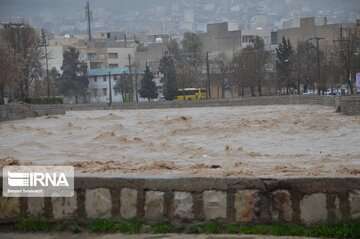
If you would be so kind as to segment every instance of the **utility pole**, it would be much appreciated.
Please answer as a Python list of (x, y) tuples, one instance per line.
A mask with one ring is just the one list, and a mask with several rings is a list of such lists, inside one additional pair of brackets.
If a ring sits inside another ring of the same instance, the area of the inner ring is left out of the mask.
[[(341, 51), (343, 54), (346, 72), (347, 83), (348, 83), (350, 89), (350, 93), (353, 94), (353, 87), (351, 79), (351, 57), (352, 51), (351, 47), (352, 43), (351, 41), (350, 30), (349, 33), (348, 39), (344, 39), (343, 28), (341, 24), (340, 29), (340, 39), (338, 40), (333, 41), (336, 42), (340, 42)], [(345, 42), (345, 47), (344, 45)]]
[(91, 19), (92, 13), (90, 9), (90, 4), (88, 0), (85, 8), (85, 13), (87, 18), (88, 30), (88, 40), (90, 41), (92, 40), (91, 27)]
[(109, 78), (109, 105), (111, 108), (112, 104), (112, 90), (111, 77), (111, 73), (110, 70), (108, 74)]
[(320, 88), (321, 78), (321, 70), (320, 53), (320, 41), (324, 39), (324, 38), (319, 37), (316, 37), (308, 39), (308, 41), (313, 40), (317, 41), (316, 42), (317, 58), (317, 68), (318, 82), (319, 84), (318, 89), (318, 93), (320, 96), (320, 90), (319, 86)]
[(206, 63), (207, 79), (207, 89), (208, 87), (207, 91), (208, 89), (207, 98), (210, 99), (211, 99), (211, 89), (210, 74), (209, 58), (209, 52), (206, 52)]
[(129, 70), (129, 76), (132, 83), (133, 89), (134, 94), (137, 105), (138, 103), (138, 95), (137, 76), (134, 83), (134, 81), (133, 81), (132, 64), (131, 54), (128, 54)]
[(41, 30), (42, 41), (45, 51), (46, 70), (46, 74), (47, 88), (47, 97), (50, 98), (50, 81), (49, 76), (48, 59), (48, 54), (47, 45), (48, 47), (47, 37), (44, 29)]

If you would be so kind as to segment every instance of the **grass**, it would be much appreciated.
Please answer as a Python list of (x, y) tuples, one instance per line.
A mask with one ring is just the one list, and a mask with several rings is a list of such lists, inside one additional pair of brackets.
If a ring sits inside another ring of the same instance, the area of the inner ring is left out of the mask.
[(84, 231), (96, 233), (115, 233), (134, 234), (143, 233), (156, 234), (175, 233), (198, 234), (238, 234), (288, 236), (322, 237), (326, 238), (353, 239), (360, 239), (360, 221), (355, 221), (346, 223), (329, 225), (321, 225), (308, 227), (299, 225), (278, 224), (266, 225), (250, 225), (226, 224), (214, 222), (184, 225), (175, 225), (167, 222), (154, 224), (146, 224), (137, 220), (98, 219), (80, 223), (73, 221), (69, 221), (62, 223), (52, 223), (44, 219), (38, 218), (27, 218), (21, 220), (15, 224), (15, 230), (23, 232), (38, 232), (69, 231), (74, 233), (78, 233)]
[(140, 233), (143, 225), (140, 221), (134, 220), (119, 220), (101, 219), (97, 219), (93, 221), (86, 225), (87, 229), (92, 232), (97, 233), (118, 233), (133, 234)]

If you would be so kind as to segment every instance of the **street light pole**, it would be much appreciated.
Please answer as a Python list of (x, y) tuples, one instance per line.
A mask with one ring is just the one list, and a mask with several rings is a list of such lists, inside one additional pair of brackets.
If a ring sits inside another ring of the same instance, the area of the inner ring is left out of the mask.
[(112, 89), (111, 78), (111, 74), (110, 70), (108, 74), (109, 78), (109, 106), (112, 106)]
[(210, 74), (209, 56), (209, 52), (206, 52), (206, 65), (207, 77), (208, 95), (207, 93), (208, 99), (211, 99), (211, 89)]

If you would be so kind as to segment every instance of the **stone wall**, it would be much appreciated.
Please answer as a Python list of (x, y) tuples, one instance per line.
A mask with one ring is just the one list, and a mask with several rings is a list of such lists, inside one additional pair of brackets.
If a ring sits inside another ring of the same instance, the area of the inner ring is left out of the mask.
[(9, 104), (7, 105), (0, 105), (0, 121), (12, 120), (23, 119), (29, 117), (34, 117), (48, 115), (65, 114), (65, 109), (63, 105), (41, 105), (19, 104)]
[(136, 218), (151, 222), (158, 222), (167, 221), (184, 223), (216, 220), (231, 223), (278, 223), (313, 224), (338, 222), (360, 218), (360, 178), (290, 178), (286, 179), (256, 178), (116, 178), (76, 177), (75, 182), (75, 196), (71, 198), (0, 198), (0, 223), (11, 222), (26, 215), (35, 217), (42, 216), (50, 220), (108, 218)]

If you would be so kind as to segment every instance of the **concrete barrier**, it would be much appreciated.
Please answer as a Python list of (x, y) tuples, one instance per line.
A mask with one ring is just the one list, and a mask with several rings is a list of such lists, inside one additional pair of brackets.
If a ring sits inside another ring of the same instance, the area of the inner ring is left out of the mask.
[(335, 107), (338, 97), (312, 96), (266, 96), (264, 97), (246, 97), (240, 98), (218, 99), (211, 100), (191, 101), (183, 101), (161, 102), (145, 102), (137, 104), (133, 103), (119, 104), (114, 104), (110, 107), (109, 105), (105, 104), (91, 104), (69, 105), (65, 105), (66, 111), (71, 110), (75, 111), (84, 110), (95, 110), (118, 109), (154, 109), (177, 108), (202, 107), (230, 106), (240, 106), (263, 105), (278, 105), (301, 104), (307, 104), (320, 105), (331, 106)]
[(75, 182), (75, 196), (71, 198), (0, 198), (0, 223), (13, 222), (24, 216), (43, 217), (53, 220), (61, 220), (72, 219), (81, 220), (97, 218), (136, 218), (149, 222), (160, 222), (167, 221), (184, 223), (216, 220), (231, 223), (253, 223), (257, 224), (276, 223), (314, 224), (323, 223), (344, 222), (350, 219), (360, 219), (360, 178), (286, 178), (282, 179), (270, 178), (136, 178), (76, 177)]
[(360, 96), (341, 97), (319, 96), (269, 96), (265, 97), (249, 97), (225, 99), (221, 99), (197, 101), (183, 101), (161, 102), (154, 102), (134, 104), (135, 103), (121, 104), (114, 104), (110, 106), (107, 104), (102, 104), (52, 105), (38, 105), (18, 104), (0, 105), (0, 121), (20, 119), (28, 117), (32, 117), (57, 114), (65, 114), (65, 111), (78, 111), (101, 110), (105, 110), (116, 109), (120, 110), (143, 109), (155, 109), (178, 108), (201, 107), (251, 106), (256, 105), (281, 105), (298, 104), (321, 105), (335, 107), (337, 112), (342, 112), (347, 115), (360, 115)]
[(341, 98), (340, 105), (340, 111), (346, 115), (360, 115), (360, 96), (348, 96), (350, 97), (345, 97)]

